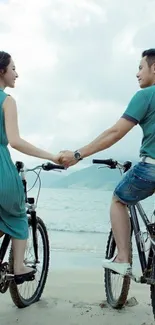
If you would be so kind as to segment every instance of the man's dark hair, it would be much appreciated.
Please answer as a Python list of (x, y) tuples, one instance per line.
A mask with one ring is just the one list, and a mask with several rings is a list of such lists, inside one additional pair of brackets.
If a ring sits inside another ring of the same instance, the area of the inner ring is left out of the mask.
[(9, 65), (11, 57), (11, 55), (6, 52), (2, 51), (0, 51), (0, 72), (1, 70), (4, 74), (7, 70), (7, 66)]
[(146, 55), (146, 60), (148, 64), (149, 67), (153, 66), (151, 65), (155, 63), (155, 48), (153, 49), (149, 49), (142, 52), (142, 57), (145, 57)]

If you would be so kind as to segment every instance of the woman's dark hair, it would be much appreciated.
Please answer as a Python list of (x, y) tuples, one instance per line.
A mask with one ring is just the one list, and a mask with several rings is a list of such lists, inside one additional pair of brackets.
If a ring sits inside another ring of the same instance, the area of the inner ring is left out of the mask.
[(7, 66), (9, 65), (11, 57), (11, 55), (3, 51), (0, 51), (0, 71), (4, 73), (7, 71)]
[(144, 51), (143, 50), (142, 57), (144, 57), (146, 56), (146, 60), (148, 64), (149, 67), (153, 66), (151, 65), (155, 63), (155, 48), (152, 48)]

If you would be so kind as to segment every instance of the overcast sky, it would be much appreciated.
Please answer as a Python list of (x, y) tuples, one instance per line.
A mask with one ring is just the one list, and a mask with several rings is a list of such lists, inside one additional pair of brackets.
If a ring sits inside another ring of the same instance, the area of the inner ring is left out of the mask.
[[(63, 149), (76, 149), (92, 140), (107, 128), (117, 121), (125, 109), (131, 98), (138, 89), (138, 84), (135, 76), (138, 68), (141, 52), (145, 49), (155, 46), (155, 0), (130, 0), (130, 8), (128, 0), (20, 0), (0, 1), (0, 39), (1, 49), (9, 52), (14, 59), (19, 77), (16, 83), (16, 89), (6, 90), (16, 98), (18, 108), (20, 135), (35, 145), (55, 153)], [(122, 140), (114, 146), (106, 151), (95, 156), (104, 158), (111, 157), (119, 159), (137, 159), (141, 140), (141, 129), (137, 126)], [(13, 160), (22, 159), (28, 164), (34, 164), (36, 160), (21, 154), (17, 151), (11, 150)], [(79, 164), (88, 164), (92, 159), (87, 159)]]

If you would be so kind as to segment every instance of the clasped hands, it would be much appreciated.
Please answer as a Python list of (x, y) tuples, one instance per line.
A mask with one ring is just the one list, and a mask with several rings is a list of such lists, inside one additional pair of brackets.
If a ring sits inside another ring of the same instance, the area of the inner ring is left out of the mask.
[(69, 150), (63, 150), (65, 151), (60, 151), (60, 152), (57, 156), (56, 154), (55, 161), (56, 163), (62, 165), (67, 168), (74, 165), (79, 161), (75, 159), (74, 156), (74, 152)]

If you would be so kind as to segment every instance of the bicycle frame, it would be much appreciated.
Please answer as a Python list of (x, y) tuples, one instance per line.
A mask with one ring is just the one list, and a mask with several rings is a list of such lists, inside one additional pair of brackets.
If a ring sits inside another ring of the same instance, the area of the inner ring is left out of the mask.
[[(134, 278), (134, 280), (138, 282), (151, 284), (155, 284), (155, 279), (151, 278), (153, 259), (155, 256), (155, 223), (151, 223), (148, 218), (140, 202), (139, 202), (135, 205), (128, 206), (128, 208), (130, 213), (131, 229), (131, 237), (133, 232), (134, 232), (137, 247), (142, 273), (143, 275), (138, 279)], [(137, 210), (145, 226), (147, 231), (150, 235), (151, 243), (149, 250), (148, 258), (146, 259), (144, 243), (142, 236), (143, 236), (141, 231), (140, 228), (137, 214)], [(114, 167), (112, 168), (116, 168), (117, 164), (119, 165), (117, 166), (121, 166), (120, 171), (121, 175), (122, 174), (121, 170), (122, 166), (121, 164), (115, 162), (112, 163), (114, 163)], [(126, 166), (128, 165), (127, 162), (123, 165)]]
[[(134, 232), (137, 248), (143, 276), (141, 277), (140, 282), (150, 284), (155, 282), (155, 279), (151, 279), (150, 276), (152, 269), (152, 261), (154, 254), (155, 246), (155, 242), (152, 240), (153, 230), (155, 224), (150, 222), (146, 215), (144, 210), (139, 202), (135, 205), (133, 205), (129, 207), (128, 208), (130, 212), (131, 220), (131, 232)], [(137, 213), (136, 209), (137, 210), (151, 238), (151, 243), (149, 251), (148, 258), (146, 259), (145, 251), (142, 239), (142, 235), (139, 224), (138, 219)]]
[(5, 234), (0, 248), (0, 268), (1, 266), (4, 258), (9, 245), (11, 238), (8, 234)]
[[(151, 223), (147, 217), (147, 216), (140, 203), (139, 201), (136, 205), (127, 206), (130, 213), (131, 229), (131, 238), (134, 231), (137, 248), (140, 262), (143, 275), (140, 278), (140, 279), (133, 276), (132, 278), (137, 282), (146, 283), (155, 285), (155, 276), (151, 277), (152, 273), (152, 266), (154, 265), (155, 259), (155, 222)], [(130, 161), (127, 161), (123, 164), (117, 161), (110, 158), (111, 159), (93, 159), (93, 163), (96, 164), (106, 165), (106, 167), (108, 167), (112, 169), (114, 169), (118, 168), (122, 176), (122, 171), (126, 172), (127, 171), (131, 168), (132, 164)], [(151, 243), (149, 251), (148, 258), (146, 259), (144, 243), (144, 241), (142, 237), (142, 233), (140, 229), (137, 213), (137, 209), (143, 222), (150, 237)], [(98, 167), (101, 168), (105, 168), (103, 167)]]

